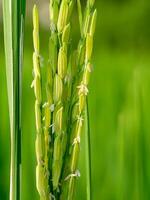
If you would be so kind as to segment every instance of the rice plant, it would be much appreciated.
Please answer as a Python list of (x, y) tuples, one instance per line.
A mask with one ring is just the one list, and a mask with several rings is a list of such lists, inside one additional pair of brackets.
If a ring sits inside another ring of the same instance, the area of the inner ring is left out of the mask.
[(25, 9), (25, 0), (3, 0), (3, 8), (4, 30), (5, 49), (6, 61), (6, 66), (7, 84), (8, 94), (9, 110), (10, 120), (11, 142), (11, 154), (10, 175), (10, 199), (13, 200), (20, 199), (21, 191), (20, 193), (20, 189), (21, 157), (21, 73), (23, 53), (23, 37)]
[[(34, 79), (32, 85), (34, 87), (35, 99), (35, 110), (36, 132), (36, 155), (37, 159), (36, 176), (36, 184), (40, 199), (46, 200), (51, 199), (69, 200), (74, 199), (75, 193), (75, 184), (76, 180), (80, 175), (78, 168), (78, 163), (80, 147), (80, 139), (83, 126), (85, 119), (87, 123), (88, 128), (88, 109), (85, 109), (87, 100), (89, 81), (92, 69), (91, 59), (93, 46), (93, 38), (95, 30), (97, 12), (94, 6), (94, 0), (87, 0), (85, 9), (84, 10), (80, 0), (74, 1), (76, 0), (51, 0), (49, 6), (50, 26), (49, 49), (49, 60), (46, 69), (47, 78), (45, 83), (42, 82), (40, 55), (39, 18), (38, 9), (36, 4), (33, 9), (33, 43), (34, 47), (33, 60)], [(74, 39), (71, 38), (72, 24), (72, 12), (77, 8), (78, 12), (80, 32), (81, 37), (77, 45), (77, 49), (72, 49), (71, 41)], [(90, 190), (90, 172), (89, 157), (87, 161), (88, 183), (88, 188), (87, 199), (90, 199), (91, 195)], [(84, 136), (87, 143), (87, 153), (89, 149), (88, 133)], [(46, 94), (46, 99), (41, 95), (45, 92), (41, 89), (45, 87)], [(87, 158), (91, 155), (87, 154)]]

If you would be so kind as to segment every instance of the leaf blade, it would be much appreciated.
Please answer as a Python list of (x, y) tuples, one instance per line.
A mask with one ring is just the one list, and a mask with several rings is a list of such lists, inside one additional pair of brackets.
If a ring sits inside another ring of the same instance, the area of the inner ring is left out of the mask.
[(10, 199), (13, 200), (20, 199), (20, 179), (21, 157), (21, 78), (21, 73), (23, 54), (23, 32), (20, 28), (24, 26), (24, 22), (25, 12), (25, 0), (3, 0), (3, 9), (4, 31), (5, 54), (6, 60), (6, 69), (7, 87), (9, 107), (10, 123), (11, 145), (11, 149), (10, 184)]

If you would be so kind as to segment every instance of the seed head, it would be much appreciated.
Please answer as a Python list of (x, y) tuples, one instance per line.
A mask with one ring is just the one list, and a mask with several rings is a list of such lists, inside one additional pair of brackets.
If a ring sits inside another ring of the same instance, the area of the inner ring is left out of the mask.
[(90, 19), (90, 15), (88, 14), (85, 19), (85, 21), (83, 31), (84, 37), (86, 37), (88, 31)]
[(69, 42), (70, 30), (71, 26), (70, 28), (70, 24), (71, 23), (67, 24), (64, 28), (62, 36), (62, 42), (67, 43)]
[(54, 147), (54, 161), (59, 160), (61, 153), (61, 136), (59, 136), (55, 138)]
[(47, 103), (44, 109), (45, 109), (45, 127), (49, 127), (51, 120), (51, 114), (50, 107), (49, 103)]
[(78, 63), (81, 67), (84, 63), (85, 59), (85, 44), (82, 42), (80, 42), (78, 48), (78, 57), (79, 63)]
[(93, 47), (93, 36), (92, 36), (89, 34), (87, 34), (86, 43), (86, 55), (85, 53), (86, 62), (88, 62), (91, 58)]
[(37, 31), (38, 33), (39, 31), (39, 17), (38, 10), (36, 5), (34, 5), (33, 10), (33, 29)]
[(68, 14), (68, 18), (70, 18), (70, 16), (71, 16), (74, 5), (74, 0), (69, 0), (70, 2), (69, 3)]
[(57, 38), (57, 34), (55, 33), (53, 33), (50, 38), (49, 41), (49, 51), (50, 49), (49, 56), (49, 61), (51, 66), (54, 73), (56, 72), (57, 64), (57, 43), (58, 39)]
[(40, 133), (41, 134), (37, 134), (36, 139), (35, 146), (37, 161), (38, 163), (42, 164), (44, 157), (44, 146), (45, 146), (44, 142), (44, 138), (42, 134)]
[(62, 0), (59, 13), (57, 25), (58, 32), (61, 33), (63, 30), (66, 24), (68, 15), (68, 2), (67, 4), (66, 0)]
[(92, 15), (91, 23), (90, 27), (90, 31), (89, 32), (91, 36), (93, 36), (95, 31), (96, 24), (97, 16), (97, 10), (95, 9)]
[(37, 100), (40, 105), (42, 101), (42, 97), (41, 86), (41, 82), (40, 77), (37, 76), (34, 81), (34, 89), (36, 100)]
[(64, 79), (65, 75), (66, 77), (67, 67), (67, 56), (63, 48), (60, 48), (58, 58), (58, 75), (62, 78), (60, 79)]
[(56, 26), (58, 18), (59, 11), (58, 8), (58, 2), (54, 1), (52, 6), (50, 3), (50, 15), (51, 23), (52, 23)]
[(38, 164), (36, 168), (36, 186), (39, 193), (41, 197), (44, 197), (42, 198), (46, 197), (46, 193), (47, 193), (46, 189), (45, 185), (46, 187), (46, 180), (45, 171), (44, 167), (40, 164)]
[(39, 60), (35, 52), (33, 54), (33, 64), (34, 74), (35, 78), (36, 76), (40, 77), (40, 71), (39, 64)]
[[(53, 180), (52, 178), (53, 184), (53, 188), (54, 190), (58, 189), (59, 181), (60, 176), (62, 167), (62, 160), (55, 160), (53, 164), (52, 172), (52, 176)], [(61, 145), (61, 141), (60, 144), (58, 145)]]
[(62, 159), (60, 159), (62, 154), (62, 139), (60, 135), (56, 137), (54, 142), (54, 146), (53, 161), (52, 173), (53, 183), (53, 188), (56, 189), (58, 187), (61, 170), (62, 164)]
[(63, 84), (61, 79), (59, 75), (56, 74), (54, 80), (54, 86), (53, 95), (54, 103), (55, 103), (61, 100), (63, 89)]
[(39, 33), (35, 30), (33, 30), (33, 42), (34, 50), (36, 53), (38, 57), (39, 54), (40, 45), (39, 42)]
[(55, 112), (54, 121), (54, 128), (56, 133), (60, 133), (61, 129), (62, 131), (62, 127), (63, 113), (63, 107), (61, 107)]

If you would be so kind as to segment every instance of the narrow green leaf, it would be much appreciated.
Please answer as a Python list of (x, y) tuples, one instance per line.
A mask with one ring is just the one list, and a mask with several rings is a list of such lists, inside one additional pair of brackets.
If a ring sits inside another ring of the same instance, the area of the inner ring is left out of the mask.
[(87, 200), (91, 200), (92, 198), (92, 188), (91, 173), (91, 145), (90, 140), (91, 142), (90, 135), (90, 129), (89, 114), (88, 103), (88, 99), (86, 99), (86, 103), (85, 116), (85, 144), (86, 160), (86, 168), (87, 184)]
[(8, 96), (9, 108), (10, 120), (11, 142), (11, 153), (10, 186), (10, 200), (16, 200), (20, 199), (20, 178), (21, 156), (21, 78), (21, 73), (23, 53), (23, 32), (25, 12), (25, 0), (3, 0), (3, 9), (4, 31), (5, 50), (6, 62), (6, 66), (7, 84)]

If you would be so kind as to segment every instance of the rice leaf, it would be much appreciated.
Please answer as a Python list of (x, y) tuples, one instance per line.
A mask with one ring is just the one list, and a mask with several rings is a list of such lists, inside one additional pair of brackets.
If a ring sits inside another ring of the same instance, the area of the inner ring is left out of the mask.
[(92, 188), (91, 183), (92, 183), (91, 178), (91, 144), (90, 140), (91, 142), (90, 135), (90, 127), (89, 114), (88, 101), (88, 97), (86, 100), (85, 118), (85, 144), (86, 160), (86, 168), (87, 184), (87, 200), (91, 200), (92, 198), (92, 190), (91, 186)]
[(7, 85), (8, 95), (9, 109), (10, 121), (11, 143), (11, 156), (10, 177), (10, 199), (13, 200), (20, 199), (20, 178), (21, 156), (21, 78), (21, 73), (23, 53), (23, 32), (25, 12), (25, 0), (3, 0), (3, 9), (4, 31), (5, 52), (6, 60), (6, 67)]

